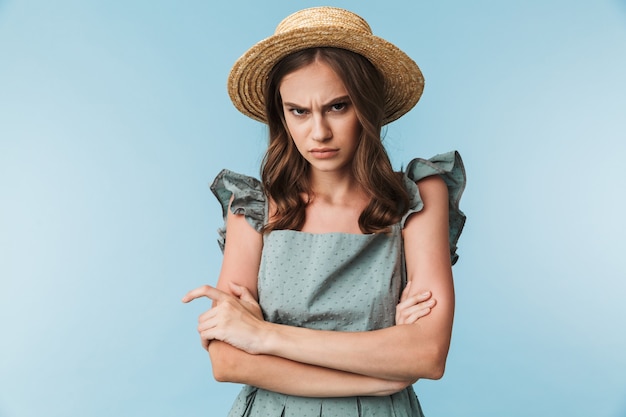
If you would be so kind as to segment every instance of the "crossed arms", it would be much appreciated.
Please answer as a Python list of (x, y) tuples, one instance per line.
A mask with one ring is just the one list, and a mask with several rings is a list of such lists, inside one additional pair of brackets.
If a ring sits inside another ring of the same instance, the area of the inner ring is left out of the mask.
[(396, 309), (396, 326), (368, 332), (344, 332), (315, 330), (264, 322), (257, 301), (257, 277), (262, 247), (262, 236), (251, 227), (242, 215), (229, 214), (227, 220), (228, 237), (217, 287), (203, 286), (189, 292), (182, 301), (188, 302), (199, 297), (208, 297), (214, 301), (214, 306), (199, 317), (198, 331), (203, 345), (209, 352), (215, 378), (219, 381), (243, 383), (286, 394), (313, 397), (326, 397), (364, 395), (387, 395), (400, 391), (420, 378), (439, 379), (443, 374), (450, 342), (454, 309), (454, 294), (449, 253), (448, 230), (448, 199), (445, 184), (439, 177), (428, 177), (418, 183), (425, 209), (407, 219), (403, 234), (408, 284)]

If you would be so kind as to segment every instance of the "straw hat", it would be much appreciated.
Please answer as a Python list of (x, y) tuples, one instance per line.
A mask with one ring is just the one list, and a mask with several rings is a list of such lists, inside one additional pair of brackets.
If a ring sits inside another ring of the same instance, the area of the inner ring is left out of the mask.
[(235, 62), (228, 79), (228, 92), (233, 103), (240, 112), (254, 119), (265, 123), (264, 91), (268, 74), (273, 67), (284, 57), (300, 50), (317, 47), (333, 47), (350, 50), (367, 58), (379, 71), (385, 79), (385, 109), (383, 124), (390, 123), (408, 112), (418, 101), (423, 91), (424, 81), (421, 71), (414, 61), (394, 45), (374, 35), (366, 21), (354, 13), (339, 8), (329, 7), (317, 7), (301, 10), (287, 17), (277, 26), (274, 35), (261, 41), (252, 47)]

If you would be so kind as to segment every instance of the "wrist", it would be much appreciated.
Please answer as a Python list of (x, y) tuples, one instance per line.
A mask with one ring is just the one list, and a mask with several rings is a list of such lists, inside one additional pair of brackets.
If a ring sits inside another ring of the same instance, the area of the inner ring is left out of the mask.
[(277, 344), (278, 336), (277, 334), (279, 325), (269, 322), (263, 322), (260, 340), (259, 353), (260, 354), (275, 355), (275, 348)]

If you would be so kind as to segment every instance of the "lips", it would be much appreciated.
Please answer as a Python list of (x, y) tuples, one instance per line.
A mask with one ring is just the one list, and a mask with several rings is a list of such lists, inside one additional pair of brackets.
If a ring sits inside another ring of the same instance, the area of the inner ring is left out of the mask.
[(315, 157), (315, 158), (322, 159), (330, 158), (336, 155), (339, 151), (338, 149), (334, 148), (314, 148), (309, 151), (311, 155)]

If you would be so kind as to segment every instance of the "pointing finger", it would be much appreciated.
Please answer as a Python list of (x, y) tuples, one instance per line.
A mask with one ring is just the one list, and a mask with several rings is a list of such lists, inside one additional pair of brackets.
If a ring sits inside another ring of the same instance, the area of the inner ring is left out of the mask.
[(183, 297), (182, 302), (187, 303), (197, 298), (206, 297), (214, 301), (218, 302), (228, 295), (212, 286), (206, 285), (197, 288), (190, 291)]

